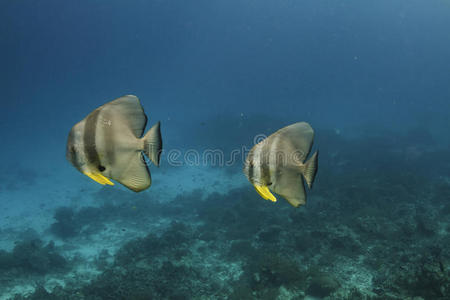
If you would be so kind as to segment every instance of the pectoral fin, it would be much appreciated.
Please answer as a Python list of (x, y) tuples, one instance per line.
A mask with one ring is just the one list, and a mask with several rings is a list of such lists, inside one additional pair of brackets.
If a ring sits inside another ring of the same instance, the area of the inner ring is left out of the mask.
[(275, 202), (277, 201), (276, 197), (272, 194), (267, 186), (256, 185), (256, 183), (254, 186), (256, 190), (261, 197), (266, 200), (271, 200), (269, 201)]
[(84, 172), (84, 174), (93, 180), (102, 185), (113, 185), (115, 184), (108, 179), (108, 178), (103, 175), (99, 173)]

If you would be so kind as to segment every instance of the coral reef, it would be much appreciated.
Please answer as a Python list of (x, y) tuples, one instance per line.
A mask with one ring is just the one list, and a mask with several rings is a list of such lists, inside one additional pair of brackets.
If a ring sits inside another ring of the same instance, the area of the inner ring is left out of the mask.
[[(449, 164), (442, 164), (432, 171), (427, 168), (436, 156), (442, 161), (450, 161), (450, 153), (429, 148), (430, 138), (426, 132), (421, 133), (427, 144), (418, 144), (422, 141), (409, 134), (396, 139), (377, 135), (355, 140), (344, 139), (329, 131), (318, 134), (323, 151), (316, 187), (305, 207), (294, 209), (281, 199), (275, 204), (261, 199), (250, 186), (230, 190), (225, 194), (204, 194), (201, 189), (181, 194), (171, 201), (161, 202), (115, 191), (102, 190), (97, 196), (100, 206), (82, 208), (76, 211), (66, 208), (57, 209), (51, 231), (65, 240), (90, 235), (114, 222), (142, 230), (146, 235), (127, 242), (115, 253), (104, 252), (97, 260), (101, 274), (87, 283), (56, 288), (48, 290), (38, 287), (34, 295), (26, 296), (17, 295), (16, 299), (110, 299), (303, 299), (308, 296), (326, 299), (450, 299), (450, 233), (449, 214), (450, 180), (446, 177), (450, 171)], [(13, 253), (0, 252), (0, 268), (12, 270), (11, 256), (23, 267), (34, 272), (46, 272), (51, 265), (65, 266), (64, 260), (55, 255), (51, 245), (44, 245), (19, 244)], [(405, 155), (411, 145), (417, 146), (424, 154)], [(152, 222), (158, 224), (151, 233), (148, 228)]]
[(11, 272), (18, 274), (45, 274), (53, 272), (64, 271), (68, 266), (68, 262), (64, 257), (60, 255), (55, 247), (53, 241), (45, 245), (41, 240), (32, 240), (21, 242), (16, 244), (12, 252), (0, 250), (0, 269), (3, 274), (2, 278), (6, 273)]

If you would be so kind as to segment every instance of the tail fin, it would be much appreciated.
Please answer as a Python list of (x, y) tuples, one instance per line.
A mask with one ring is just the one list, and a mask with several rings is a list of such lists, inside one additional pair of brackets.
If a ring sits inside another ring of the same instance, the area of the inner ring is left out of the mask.
[(162, 150), (162, 139), (160, 129), (160, 122), (158, 122), (147, 132), (143, 138), (144, 146), (144, 152), (147, 157), (157, 166), (159, 166), (160, 161), (160, 157)]
[(310, 189), (311, 189), (317, 172), (318, 162), (318, 152), (317, 150), (304, 165), (304, 167), (302, 171), (304, 177), (309, 188)]

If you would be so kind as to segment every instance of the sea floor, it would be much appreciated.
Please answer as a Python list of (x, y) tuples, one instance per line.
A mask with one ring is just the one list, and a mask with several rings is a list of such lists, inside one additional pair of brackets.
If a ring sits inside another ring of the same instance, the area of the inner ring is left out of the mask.
[[(0, 299), (381, 299), (450, 299), (450, 180), (444, 176), (428, 179), (419, 173), (393, 167), (386, 173), (380, 168), (378, 173), (342, 164), (343, 159), (337, 163), (340, 172), (332, 171), (332, 161), (325, 161), (305, 207), (293, 208), (280, 198), (275, 204), (261, 199), (238, 168), (183, 167), (179, 168), (152, 168), (153, 184), (149, 190), (136, 194), (120, 186), (102, 187), (68, 166), (56, 171), (42, 166), (37, 177), (37, 170), (22, 168), (4, 178), (0, 194)], [(395, 162), (396, 157), (384, 157)]]
[[(11, 252), (17, 244), (23, 241), (29, 242), (37, 239), (44, 245), (51, 242), (65, 259), (72, 261), (71, 270), (65, 273), (45, 274), (36, 273), (19, 278), (0, 278), (0, 300), (12, 298), (16, 295), (31, 295), (35, 290), (37, 281), (47, 290), (51, 291), (56, 287), (64, 287), (69, 283), (78, 286), (83, 283), (87, 283), (101, 273), (98, 267), (99, 257), (108, 256), (108, 261), (112, 262), (114, 254), (126, 243), (150, 233), (159, 234), (174, 221), (170, 215), (157, 217), (150, 211), (143, 224), (141, 219), (132, 219), (109, 218), (95, 229), (85, 234), (83, 227), (77, 237), (63, 238), (53, 233), (51, 229), (55, 221), (55, 211), (63, 206), (77, 212), (85, 208), (99, 208), (95, 213), (101, 215), (103, 211), (113, 206), (117, 206), (126, 213), (142, 212), (140, 203), (156, 199), (159, 204), (168, 206), (180, 196), (186, 194), (191, 195), (201, 187), (203, 197), (212, 193), (224, 193), (245, 183), (245, 175), (236, 173), (231, 176), (217, 168), (197, 167), (181, 168), (177, 170), (162, 171), (158, 169), (154, 172), (151, 189), (142, 193), (136, 198), (134, 193), (117, 184), (113, 187), (102, 187), (68, 166), (63, 170), (58, 170), (58, 177), (52, 169), (40, 168), (40, 175), (34, 178), (36, 171), (25, 168), (17, 171), (17, 179), (28, 173), (29, 182), (25, 184), (11, 180), (5, 183), (4, 188), (0, 190), (0, 210), (3, 216), (0, 220), (0, 250)], [(106, 193), (114, 199), (102, 199), (102, 193)], [(125, 196), (126, 200), (120, 200), (120, 196)], [(172, 187), (170, 183), (176, 183)], [(93, 218), (99, 217), (93, 214)]]

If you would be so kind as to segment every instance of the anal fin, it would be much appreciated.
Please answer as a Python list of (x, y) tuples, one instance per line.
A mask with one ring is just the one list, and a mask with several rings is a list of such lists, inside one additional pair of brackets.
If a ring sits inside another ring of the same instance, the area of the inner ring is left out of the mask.
[(135, 152), (127, 156), (122, 157), (123, 161), (121, 165), (124, 169), (118, 170), (121, 177), (114, 178), (128, 188), (136, 192), (142, 191), (150, 187), (151, 183), (151, 176), (143, 158), (141, 152)]

